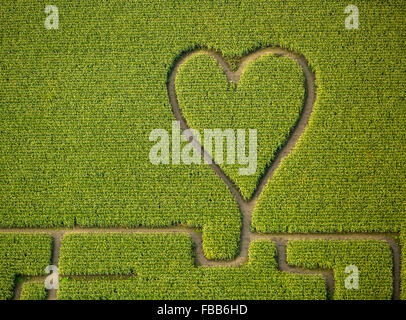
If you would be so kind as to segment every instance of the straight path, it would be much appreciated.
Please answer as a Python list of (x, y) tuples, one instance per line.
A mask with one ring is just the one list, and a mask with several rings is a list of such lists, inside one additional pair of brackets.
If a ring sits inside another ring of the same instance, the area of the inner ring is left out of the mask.
[[(249, 241), (264, 240), (275, 242), (278, 254), (277, 260), (280, 270), (285, 272), (307, 274), (320, 274), (325, 278), (330, 297), (332, 297), (334, 292), (334, 278), (332, 270), (310, 270), (289, 266), (286, 260), (286, 245), (288, 241), (293, 240), (373, 240), (384, 241), (390, 246), (393, 256), (393, 299), (398, 300), (400, 296), (400, 249), (394, 238), (397, 234), (373, 233), (329, 234), (266, 234), (250, 233), (249, 237)], [(38, 228), (32, 229), (27, 228), (9, 229), (0, 229), (0, 233), (43, 233), (51, 235), (54, 241), (52, 259), (52, 263), (57, 266), (60, 252), (60, 248), (62, 237), (66, 234), (80, 233), (85, 234), (94, 233), (96, 234), (101, 233), (105, 234), (112, 233), (141, 234), (166, 233), (182, 233), (190, 235), (195, 244), (195, 261), (197, 266), (220, 267), (238, 267), (248, 261), (248, 256), (239, 255), (236, 259), (228, 261), (221, 260), (221, 261), (208, 260), (204, 255), (202, 247), (202, 233), (188, 227), (179, 226), (179, 227), (149, 229), (145, 228), (125, 229), (127, 228), (82, 228), (76, 227), (72, 229), (42, 229)], [(24, 281), (22, 281), (16, 286), (14, 299), (19, 299), (21, 293), (21, 289)], [(48, 297), (49, 301), (56, 299), (56, 290), (50, 290)], [(31, 281), (43, 281), (46, 277), (29, 277)], [(73, 278), (97, 278), (100, 276), (69, 276)], [(117, 279), (117, 276), (102, 276), (113, 279)], [(132, 277), (132, 275), (118, 277), (121, 279)]]

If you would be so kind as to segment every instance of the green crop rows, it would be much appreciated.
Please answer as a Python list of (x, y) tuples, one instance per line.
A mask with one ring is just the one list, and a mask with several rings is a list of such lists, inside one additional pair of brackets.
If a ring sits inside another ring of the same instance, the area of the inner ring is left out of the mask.
[(176, 79), (176, 91), (179, 104), (183, 115), (187, 120), (190, 128), (198, 129), (202, 136), (205, 129), (219, 129), (224, 130), (229, 128), (238, 129), (245, 128), (248, 141), (248, 129), (258, 129), (258, 159), (257, 170), (254, 175), (240, 175), (238, 171), (241, 165), (228, 164), (224, 158), (225, 163), (221, 166), (226, 174), (236, 183), (245, 199), (249, 199), (255, 191), (258, 179), (273, 159), (276, 153), (284, 143), (287, 137), (298, 118), (304, 102), (304, 78), (302, 69), (291, 58), (266, 55), (252, 62), (244, 69), (237, 87), (227, 81), (225, 74), (215, 59), (203, 53), (193, 57), (182, 65)]
[[(285, 159), (264, 191), (253, 217), (253, 229), (263, 232), (342, 232), (397, 231), (404, 216), (405, 174), (404, 92), (397, 89), (405, 87), (405, 25), (405, 11), (399, 0), (382, 3), (359, 2), (359, 9), (362, 13), (362, 29), (352, 32), (344, 28), (344, 9), (348, 3), (340, 0), (240, 1), (178, 1), (172, 0), (124, 2), (75, 1), (59, 3), (61, 28), (51, 33), (43, 27), (43, 2), (19, 1), (2, 2), (2, 35), (0, 81), (1, 129), (0, 226), (7, 227), (95, 226), (166, 226), (181, 223), (200, 228), (220, 217), (227, 217), (237, 229), (239, 214), (236, 203), (223, 183), (207, 165), (152, 165), (147, 158), (151, 145), (147, 135), (155, 128), (171, 130), (172, 114), (166, 87), (167, 75), (177, 56), (198, 45), (216, 49), (232, 60), (259, 47), (279, 45), (305, 55), (316, 74), (318, 97), (308, 129), (291, 155)], [(386, 48), (376, 55), (376, 47)], [(258, 89), (261, 84), (251, 83)]]
[(45, 288), (44, 283), (27, 282), (23, 284), (23, 285), (20, 297), (20, 300), (46, 300), (47, 296), (47, 291)]
[(406, 300), (406, 225), (404, 225), (402, 231), (400, 235), (401, 255), (401, 280), (400, 278), (401, 284), (401, 298), (402, 300)]
[(188, 235), (177, 234), (173, 235), (165, 234), (144, 235), (140, 234), (69, 234), (64, 237), (60, 260), (60, 271), (62, 275), (131, 275), (135, 276), (124, 280), (98, 279), (94, 280), (62, 278), (58, 292), (58, 299), (326, 299), (326, 286), (323, 276), (291, 274), (279, 271), (276, 261), (276, 249), (273, 243), (265, 241), (251, 243), (248, 263), (240, 267), (197, 267), (193, 265), (192, 241)]
[(149, 272), (162, 273), (173, 265), (174, 269), (192, 267), (193, 261), (190, 250), (191, 251), (192, 242), (189, 236), (181, 234), (149, 234), (145, 235), (141, 234), (117, 234), (68, 234), (63, 237), (59, 262), (59, 270), (62, 275), (116, 275), (143, 274), (145, 277)]
[[(198, 47), (218, 51), (237, 71), (240, 58), (261, 48), (278, 46), (304, 56), (316, 78), (317, 97), (308, 126), (291, 153), (285, 157), (261, 194), (252, 214), (251, 232), (267, 233), (400, 233), (401, 247), (405, 246), (406, 201), (406, 111), (406, 8), (404, 0), (356, 0), (360, 15), (360, 30), (347, 30), (344, 26), (346, 0), (183, 0), (96, 1), (92, 0), (53, 1), (60, 11), (59, 30), (44, 29), (44, 9), (48, 1), (1, 1), (0, 9), (0, 228), (72, 228), (77, 227), (122, 228), (187, 226), (203, 233), (203, 251), (208, 260), (233, 259), (239, 254), (242, 219), (236, 200), (221, 179), (205, 164), (153, 165), (148, 158), (153, 143), (148, 139), (152, 129), (166, 129), (171, 136), (174, 117), (168, 95), (168, 78), (179, 58)], [(61, 284), (59, 298), (233, 298), (257, 297), (263, 299), (290, 298), (325, 299), (326, 291), (322, 277), (286, 274), (267, 264), (261, 257), (276, 258), (273, 244), (251, 243), (250, 263), (239, 268), (194, 267), (190, 239), (184, 235), (114, 236), (69, 235), (64, 238), (60, 266), (66, 274), (135, 275), (129, 280), (91, 280), (67, 278)], [(176, 88), (180, 106), (190, 126), (197, 129), (224, 128), (258, 129), (258, 169), (253, 176), (238, 176), (239, 164), (222, 166), (247, 200), (251, 197), (258, 181), (297, 120), (304, 100), (303, 73), (296, 63), (286, 58), (268, 55), (250, 62), (237, 85), (227, 83), (221, 69), (213, 59), (204, 54), (196, 56), (182, 66), (176, 79)], [(379, 244), (360, 246), (367, 252), (375, 250), (382, 253), (382, 259), (370, 258), (384, 268), (374, 275), (382, 275), (371, 289), (347, 292), (342, 287), (341, 263), (354, 259), (373, 274), (362, 255), (354, 258), (342, 244), (291, 242), (289, 257), (295, 265), (332, 267), (339, 280), (335, 298), (390, 298), (392, 294), (389, 284), (390, 252)], [(51, 260), (51, 237), (44, 235), (8, 235), (0, 234), (0, 298), (9, 299), (18, 276), (40, 275)], [(23, 284), (22, 298), (44, 298), (40, 285)], [(75, 242), (86, 243), (82, 238), (105, 244), (99, 251), (89, 244), (87, 253), (73, 247)], [(401, 269), (402, 298), (406, 299), (406, 270)], [(314, 251), (313, 257), (304, 255), (305, 247)], [(405, 249), (401, 251), (402, 266), (406, 265)], [(118, 242), (129, 250), (121, 253)], [(185, 270), (184, 277), (177, 275), (176, 270)], [(116, 259), (107, 248), (120, 255)], [(160, 277), (168, 268), (169, 276)], [(174, 289), (165, 292), (164, 285)], [(150, 243), (157, 243), (158, 252)]]
[(51, 257), (52, 239), (49, 235), (39, 234), (0, 234), (0, 300), (13, 298), (13, 292), (16, 280), (16, 276), (32, 276), (43, 275), (46, 267), (50, 265)]
[[(58, 292), (58, 299), (325, 299), (327, 292), (324, 278), (318, 275), (293, 274), (280, 271), (276, 262), (277, 254), (275, 245), (268, 241), (258, 241), (251, 243), (249, 253), (249, 262), (239, 267), (214, 267), (194, 266), (193, 242), (188, 234), (123, 234), (119, 233), (97, 234), (82, 234), (74, 233), (63, 236), (59, 264), (59, 272), (63, 275)], [(335, 286), (334, 299), (390, 299), (392, 295), (392, 256), (390, 248), (385, 242), (372, 240), (344, 241), (306, 240), (308, 241), (289, 241), (287, 247), (287, 261), (289, 265), (312, 269), (330, 269), (334, 270)], [(2, 280), (1, 285), (2, 299), (11, 298), (16, 275), (42, 275), (45, 267), (50, 263), (51, 237), (43, 234), (0, 234)], [(20, 299), (41, 300), (47, 298), (43, 283), (28, 282), (23, 285)], [(344, 268), (349, 265), (356, 265), (359, 270), (359, 290), (346, 290), (344, 283), (347, 275)], [(92, 280), (69, 278), (76, 275), (87, 276), (129, 276), (124, 279), (101, 278)]]
[[(334, 272), (335, 286), (334, 299), (354, 299), (358, 300), (363, 299), (391, 299), (393, 287), (392, 268), (393, 268), (392, 253), (387, 243), (379, 241), (366, 240), (364, 241), (335, 241), (313, 240), (311, 241), (289, 241), (287, 247), (287, 261), (290, 265), (302, 267), (308, 269), (314, 269), (318, 268), (327, 269), (332, 269)], [(358, 289), (348, 289), (345, 284), (345, 279), (351, 275), (351, 271), (345, 272), (347, 266), (357, 266), (359, 274), (359, 285)]]

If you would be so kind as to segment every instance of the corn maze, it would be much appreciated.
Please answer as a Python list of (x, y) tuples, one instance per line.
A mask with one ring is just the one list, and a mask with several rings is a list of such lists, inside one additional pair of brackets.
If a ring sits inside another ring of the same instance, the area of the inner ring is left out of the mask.
[(350, 3), (344, 0), (221, 0), (53, 1), (14, 1), (0, 3), (0, 300), (406, 300), (406, 92), (406, 2), (402, 0), (361, 0)]

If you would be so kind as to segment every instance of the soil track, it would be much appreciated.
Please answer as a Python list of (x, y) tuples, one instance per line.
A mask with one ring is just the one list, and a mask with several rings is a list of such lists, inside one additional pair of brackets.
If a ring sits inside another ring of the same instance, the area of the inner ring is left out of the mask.
[(214, 161), (211, 157), (198, 142), (193, 141), (194, 146), (201, 154), (203, 158), (209, 160), (210, 166), (224, 182), (234, 196), (239, 206), (242, 216), (242, 227), (241, 234), (240, 253), (236, 260), (239, 262), (247, 257), (250, 240), (250, 230), (252, 213), (260, 195), (263, 189), (279, 166), (283, 158), (290, 154), (300, 137), (304, 132), (310, 118), (316, 98), (315, 75), (311, 72), (307, 61), (304, 56), (295, 53), (278, 47), (260, 49), (259, 50), (242, 58), (236, 72), (232, 71), (229, 65), (226, 61), (219, 53), (212, 50), (200, 49), (190, 52), (186, 54), (176, 62), (169, 76), (168, 87), (168, 93), (174, 116), (180, 122), (180, 126), (183, 131), (189, 129), (187, 121), (183, 116), (176, 95), (175, 81), (180, 66), (196, 54), (204, 53), (214, 58), (222, 68), (229, 82), (234, 82), (237, 86), (241, 76), (247, 64), (265, 55), (271, 54), (285, 56), (296, 62), (301, 68), (305, 77), (305, 101), (299, 119), (283, 147), (279, 151), (272, 163), (266, 170), (262, 178), (259, 182), (256, 190), (251, 200), (247, 201), (243, 198), (238, 188), (235, 184)]
[[(286, 261), (286, 243), (290, 240), (309, 240), (313, 239), (336, 240), (378, 240), (387, 242), (392, 251), (394, 264), (393, 277), (394, 282), (393, 291), (393, 299), (399, 299), (400, 291), (400, 249), (394, 238), (395, 234), (368, 233), (340, 234), (259, 234), (250, 232), (251, 218), (252, 212), (264, 187), (271, 178), (283, 159), (291, 152), (307, 126), (316, 99), (315, 76), (310, 70), (307, 60), (302, 56), (279, 47), (262, 49), (242, 58), (238, 70), (234, 73), (228, 64), (220, 54), (214, 51), (201, 49), (187, 53), (176, 62), (168, 78), (168, 93), (174, 116), (179, 121), (182, 130), (188, 129), (187, 121), (183, 117), (176, 98), (175, 83), (176, 76), (180, 66), (192, 56), (199, 53), (205, 53), (215, 58), (224, 70), (228, 80), (237, 84), (246, 65), (250, 62), (266, 54), (276, 54), (288, 57), (296, 61), (302, 69), (306, 80), (305, 85), (306, 94), (303, 108), (299, 119), (284, 147), (280, 150), (269, 168), (267, 168), (251, 200), (245, 201), (235, 184), (222, 170), (219, 166), (212, 161), (211, 167), (225, 183), (236, 199), (242, 214), (243, 223), (241, 233), (240, 254), (232, 261), (215, 261), (206, 259), (203, 252), (202, 243), (202, 234), (189, 227), (180, 226), (168, 228), (157, 228), (153, 229), (141, 228), (132, 229), (118, 228), (99, 229), (95, 228), (51, 229), (31, 229), (27, 228), (9, 229), (0, 229), (0, 233), (46, 233), (52, 235), (54, 241), (52, 261), (54, 265), (58, 265), (61, 240), (64, 234), (73, 233), (188, 233), (195, 243), (195, 257), (196, 265), (209, 266), (224, 266), (237, 267), (248, 260), (248, 251), (251, 241), (258, 240), (264, 240), (273, 241), (276, 245), (278, 253), (278, 262), (280, 270), (293, 273), (314, 274), (322, 274), (325, 278), (330, 298), (334, 294), (334, 278), (331, 270), (308, 270), (289, 266)], [(204, 158), (212, 160), (199, 143), (194, 144)], [(15, 287), (15, 299), (19, 299), (23, 280)], [(48, 300), (56, 299), (56, 290), (50, 290)], [(43, 281), (45, 277), (30, 277), (32, 281)], [(107, 276), (113, 280), (118, 276)], [(95, 278), (92, 276), (84, 278)]]
[[(187, 121), (183, 116), (176, 95), (175, 81), (180, 66), (196, 54), (204, 53), (214, 58), (222, 68), (229, 82), (233, 82), (237, 85), (245, 68), (248, 64), (264, 55), (271, 54), (285, 56), (295, 61), (301, 68), (305, 77), (305, 101), (299, 119), (285, 144), (279, 151), (259, 182), (256, 190), (250, 201), (245, 201), (236, 185), (222, 170), (200, 144), (192, 139), (195, 148), (201, 153), (203, 158), (209, 160), (210, 166), (224, 182), (234, 196), (239, 206), (243, 220), (241, 233), (240, 252), (238, 257), (234, 260), (229, 262), (209, 261), (204, 257), (201, 240), (195, 239), (197, 260), (203, 265), (216, 266), (220, 265), (235, 266), (239, 265), (247, 260), (249, 245), (252, 240), (259, 239), (270, 239), (276, 243), (278, 251), (278, 256), (280, 269), (289, 272), (314, 273), (314, 271), (292, 268), (286, 264), (286, 242), (291, 239), (340, 239), (344, 240), (359, 239), (375, 239), (387, 241), (392, 249), (394, 260), (394, 298), (398, 300), (399, 296), (400, 251), (393, 238), (383, 235), (364, 234), (308, 235), (281, 235), (277, 236), (253, 234), (250, 230), (252, 213), (259, 198), (264, 188), (280, 164), (284, 157), (290, 154), (307, 126), (316, 100), (316, 78), (314, 73), (310, 70), (308, 62), (304, 56), (279, 47), (271, 47), (258, 50), (243, 57), (240, 61), (237, 71), (233, 72), (230, 66), (220, 53), (206, 49), (199, 49), (186, 53), (176, 62), (169, 76), (167, 88), (173, 114), (179, 122), (182, 130), (189, 129)], [(331, 271), (315, 271), (324, 275), (331, 295), (334, 289), (334, 279)]]
[[(250, 233), (249, 237), (249, 241), (262, 240), (274, 242), (276, 246), (278, 255), (277, 259), (280, 270), (285, 272), (307, 274), (317, 274), (321, 275), (325, 278), (329, 297), (333, 297), (335, 284), (332, 270), (312, 270), (289, 266), (286, 260), (286, 245), (288, 241), (293, 240), (373, 240), (384, 241), (390, 246), (393, 256), (393, 299), (398, 300), (400, 295), (400, 250), (394, 238), (397, 234), (369, 233), (337, 234), (260, 234)], [(236, 259), (229, 261), (218, 261), (208, 260), (204, 255), (202, 247), (202, 233), (188, 227), (180, 226), (179, 227), (150, 229), (146, 228), (127, 229), (125, 228), (109, 228), (105, 229), (91, 228), (55, 229), (29, 229), (25, 228), (13, 229), (0, 229), (0, 233), (41, 233), (50, 234), (53, 238), (54, 246), (53, 244), (52, 263), (58, 266), (61, 240), (65, 234), (80, 233), (128, 233), (132, 234), (173, 233), (182, 233), (190, 235), (195, 245), (195, 258), (196, 266), (221, 267), (238, 267), (248, 261), (248, 256), (239, 255)], [(15, 290), (14, 299), (19, 299), (23, 283), (27, 281), (34, 282), (43, 282), (46, 277), (22, 277), (22, 281), (17, 284)], [(127, 279), (134, 276), (130, 275), (116, 276), (112, 275), (110, 276), (68, 276), (71, 278), (81, 278), (90, 280), (96, 278), (123, 279)], [(48, 300), (56, 300), (56, 290), (50, 290), (48, 296)]]

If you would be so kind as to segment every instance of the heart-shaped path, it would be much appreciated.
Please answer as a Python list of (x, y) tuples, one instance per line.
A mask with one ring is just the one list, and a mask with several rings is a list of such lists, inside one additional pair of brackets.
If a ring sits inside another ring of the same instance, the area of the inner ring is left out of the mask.
[[(263, 176), (259, 182), (256, 190), (250, 200), (246, 201), (235, 184), (213, 160), (210, 166), (224, 182), (236, 199), (242, 213), (243, 220), (241, 234), (240, 252), (239, 257), (247, 256), (249, 244), (251, 239), (251, 233), (250, 229), (252, 213), (263, 189), (271, 178), (283, 159), (292, 151), (307, 126), (313, 110), (313, 106), (316, 99), (315, 74), (310, 69), (307, 61), (305, 57), (289, 50), (278, 47), (270, 47), (261, 49), (243, 57), (236, 72), (231, 71), (230, 66), (222, 56), (222, 55), (215, 51), (206, 49), (198, 49), (184, 54), (181, 58), (176, 61), (172, 70), (169, 75), (167, 87), (172, 111), (176, 119), (180, 122), (180, 126), (182, 131), (189, 129), (186, 119), (183, 117), (176, 94), (175, 82), (179, 67), (194, 55), (204, 53), (214, 58), (222, 68), (229, 82), (238, 83), (244, 69), (248, 63), (261, 57), (267, 54), (274, 54), (288, 57), (297, 63), (301, 68), (305, 77), (305, 101), (299, 119), (283, 147), (279, 151), (271, 164), (266, 170)], [(203, 158), (208, 159), (212, 158), (203, 148), (200, 144), (194, 141), (195, 148), (200, 152)]]

